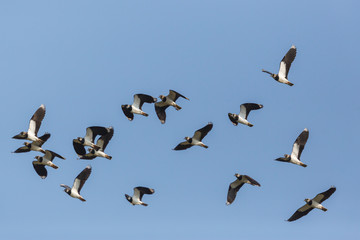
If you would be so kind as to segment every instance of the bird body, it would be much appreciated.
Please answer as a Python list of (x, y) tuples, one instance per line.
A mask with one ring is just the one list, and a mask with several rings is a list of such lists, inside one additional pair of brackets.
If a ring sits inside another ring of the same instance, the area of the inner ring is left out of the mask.
[(87, 154), (78, 154), (80, 155), (80, 159), (85, 159), (89, 160), (93, 159), (97, 157), (101, 157), (106, 158), (110, 160), (113, 158), (104, 152), (104, 151), (109, 142), (113, 136), (114, 132), (113, 126), (108, 128), (106, 128), (107, 133), (101, 136), (97, 141), (96, 146), (98, 147), (98, 151), (94, 148), (90, 148), (88, 149), (89, 153)]
[(95, 145), (94, 141), (95, 141), (96, 136), (100, 135), (102, 136), (109, 132), (108, 131), (107, 128), (103, 127), (95, 126), (91, 126), (93, 127), (88, 127), (86, 130), (86, 134), (84, 138), (80, 137), (76, 138), (78, 139), (73, 139), (73, 145), (75, 152), (79, 155), (85, 155), (86, 153), (84, 146), (88, 146), (97, 150), (101, 149), (100, 148), (99, 146)]
[(148, 103), (154, 103), (158, 100), (157, 99), (152, 97), (152, 96), (144, 94), (135, 94), (134, 96), (134, 100), (132, 105), (126, 104), (121, 106), (123, 111), (123, 112), (130, 122), (131, 121), (132, 121), (134, 117), (134, 114), (142, 115), (147, 117), (149, 115), (142, 110), (142, 106), (145, 102)]
[(240, 105), (240, 112), (241, 113), (237, 114), (228, 113), (228, 116), (231, 122), (236, 126), (240, 123), (248, 126), (250, 127), (254, 126), (247, 120), (247, 118), (251, 110), (257, 110), (263, 108), (263, 105), (254, 103), (245, 103)]
[(176, 110), (180, 110), (181, 108), (176, 102), (176, 100), (180, 97), (189, 100), (188, 98), (177, 92), (173, 90), (169, 90), (169, 94), (167, 96), (161, 95), (159, 97), (161, 101), (155, 103), (155, 110), (159, 119), (160, 120), (162, 124), (164, 124), (166, 120), (166, 110), (169, 106), (173, 106)]
[(144, 194), (152, 194), (155, 192), (154, 189), (143, 187), (138, 186), (140, 187), (134, 187), (134, 192), (133, 196), (128, 196), (130, 195), (125, 194), (126, 199), (133, 205), (140, 205), (147, 206), (149, 205), (143, 202), (142, 203), (142, 198)]
[(86, 201), (80, 194), (80, 192), (84, 184), (90, 175), (92, 170), (90, 165), (88, 165), (75, 179), (72, 187), (71, 188), (68, 186), (64, 184), (60, 184), (60, 186), (65, 188), (64, 191), (70, 196), (74, 198), (76, 198), (84, 202), (85, 201)]
[(195, 132), (192, 138), (188, 137), (184, 137), (186, 141), (182, 142), (176, 146), (173, 150), (184, 150), (193, 146), (200, 146), (206, 148), (208, 148), (208, 146), (203, 143), (202, 140), (211, 130), (213, 126), (214, 125), (210, 122), (204, 127), (196, 131)]
[(49, 166), (55, 169), (59, 168), (52, 162), (55, 157), (57, 157), (65, 160), (65, 158), (54, 152), (49, 150), (45, 150), (45, 155), (43, 156), (36, 156), (35, 159), (37, 160), (32, 162), (32, 163), (35, 170), (38, 175), (43, 179), (45, 179), (47, 176), (47, 171), (45, 167), (45, 166)]
[(26, 146), (21, 147), (14, 151), (14, 153), (20, 153), (32, 151), (37, 151), (41, 152), (45, 154), (45, 150), (43, 148), (42, 150), (42, 145), (49, 139), (51, 135), (48, 133), (46, 133), (42, 136), (38, 138), (42, 141), (34, 141), (30, 143), (29, 142), (25, 142), (24, 145)]
[(261, 186), (257, 181), (250, 177), (246, 175), (241, 175), (237, 173), (234, 175), (237, 179), (229, 185), (228, 193), (227, 196), (227, 200), (226, 205), (229, 205), (235, 200), (237, 193), (244, 184), (249, 184), (255, 186)]

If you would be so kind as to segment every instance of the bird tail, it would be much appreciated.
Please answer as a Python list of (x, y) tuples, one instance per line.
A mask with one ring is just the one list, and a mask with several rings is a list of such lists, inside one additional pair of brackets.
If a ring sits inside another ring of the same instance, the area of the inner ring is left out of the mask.
[(113, 159), (112, 158), (112, 156), (106, 155), (106, 158), (109, 160)]
[(55, 169), (58, 169), (58, 166), (54, 164), (52, 164), (51, 167)]
[(324, 207), (323, 207), (320, 209), (326, 212), (328, 210)]
[(207, 145), (203, 144), (201, 146), (207, 149), (209, 147)]
[(82, 197), (80, 195), (79, 199), (84, 202), (87, 201)]
[(141, 115), (146, 116), (146, 117), (150, 115), (146, 114), (148, 113), (142, 112)]
[(305, 167), (307, 167), (307, 165), (303, 163), (300, 163), (300, 166)]
[(149, 205), (145, 203), (141, 203), (141, 205), (146, 206), (147, 206)]
[(294, 84), (290, 82), (285, 83), (290, 86), (293, 86)]
[(179, 105), (175, 105), (176, 110), (181, 110), (182, 109)]
[(250, 127), (253, 127), (253, 124), (249, 123), (246, 124)]

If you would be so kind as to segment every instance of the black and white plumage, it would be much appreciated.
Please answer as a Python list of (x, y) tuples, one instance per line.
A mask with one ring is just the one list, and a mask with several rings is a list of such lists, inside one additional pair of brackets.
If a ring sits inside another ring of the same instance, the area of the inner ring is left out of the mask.
[(249, 123), (247, 119), (248, 116), (251, 110), (257, 110), (263, 108), (263, 105), (254, 103), (245, 103), (240, 105), (240, 112), (241, 113), (237, 114), (228, 113), (228, 116), (231, 122), (236, 126), (240, 123), (248, 126), (252, 128), (253, 124)]
[(226, 205), (229, 205), (235, 200), (237, 193), (239, 190), (245, 183), (250, 184), (254, 186), (261, 186), (257, 181), (250, 177), (246, 175), (241, 175), (236, 173), (235, 176), (237, 179), (229, 185), (228, 193), (227, 196), (227, 200)]
[(297, 210), (287, 221), (292, 222), (290, 221), (294, 221), (306, 215), (312, 210), (315, 208), (321, 209), (322, 211), (326, 211), (328, 210), (324, 207), (323, 207), (321, 203), (330, 197), (336, 190), (336, 188), (332, 186), (326, 191), (318, 194), (312, 199), (305, 199), (306, 204)]
[(43, 136), (39, 137), (40, 141), (34, 141), (30, 143), (29, 142), (25, 142), (23, 147), (21, 147), (14, 151), (14, 153), (20, 153), (33, 151), (37, 151), (41, 152), (45, 154), (46, 153), (44, 149), (42, 149), (42, 145), (49, 139), (51, 135), (49, 133), (45, 133)]
[(274, 74), (263, 69), (261, 70), (264, 72), (270, 74), (272, 78), (281, 83), (287, 84), (287, 85), (291, 86), (295, 85), (288, 80), (288, 75), (290, 67), (296, 56), (297, 50), (295, 46), (293, 45), (286, 54), (281, 61), (279, 70), (278, 74)]
[(46, 112), (46, 109), (44, 105), (42, 104), (33, 115), (29, 123), (29, 128), (27, 132), (20, 132), (20, 134), (14, 136), (13, 138), (16, 139), (24, 139), (36, 142), (37, 141), (41, 142), (42, 141), (41, 138), (37, 137), (37, 134), (41, 125), (41, 124)]
[(58, 166), (57, 166), (52, 162), (55, 157), (57, 157), (65, 160), (65, 158), (58, 154), (54, 152), (49, 150), (45, 150), (45, 155), (43, 156), (36, 156), (35, 159), (37, 160), (32, 162), (32, 163), (35, 170), (38, 175), (43, 179), (45, 179), (47, 176), (47, 171), (45, 167), (45, 166), (49, 166), (55, 169), (58, 169)]
[(169, 94), (167, 96), (161, 95), (159, 97), (161, 101), (155, 103), (155, 110), (159, 119), (160, 120), (162, 124), (164, 124), (166, 120), (166, 114), (165, 110), (170, 106), (173, 106), (176, 110), (180, 110), (181, 108), (176, 102), (176, 100), (180, 97), (189, 100), (188, 98), (173, 90), (169, 90)]
[(89, 148), (88, 151), (90, 152), (84, 155), (80, 156), (80, 160), (81, 159), (91, 160), (97, 157), (101, 157), (106, 158), (110, 160), (113, 158), (104, 152), (106, 147), (113, 136), (114, 132), (114, 128), (112, 127), (110, 127), (106, 129), (108, 132), (100, 137), (97, 141), (96, 146), (100, 147), (99, 148), (99, 150), (95, 150), (94, 148)]
[(184, 137), (186, 141), (182, 142), (176, 146), (173, 150), (184, 150), (193, 146), (200, 146), (206, 148), (208, 148), (208, 146), (203, 143), (202, 140), (211, 130), (213, 128), (213, 124), (210, 122), (204, 127), (196, 131), (195, 132), (192, 138), (188, 137)]
[(100, 147), (95, 145), (94, 143), (96, 136), (100, 135), (103, 136), (103, 135), (108, 133), (108, 132), (107, 128), (103, 127), (95, 126), (91, 126), (93, 127), (88, 127), (86, 130), (86, 134), (84, 138), (80, 137), (76, 138), (78, 139), (73, 139), (73, 145), (75, 152), (79, 155), (85, 155), (86, 153), (84, 146), (88, 146), (94, 148), (95, 150), (99, 150)]
[(92, 169), (90, 165), (88, 165), (75, 179), (72, 188), (64, 184), (61, 184), (60, 186), (65, 188), (64, 191), (70, 196), (74, 198), (77, 198), (82, 201), (86, 201), (80, 194), (80, 192), (87, 179), (88, 179), (91, 173)]
[(132, 197), (126, 194), (125, 195), (126, 199), (133, 205), (140, 205), (147, 206), (149, 205), (143, 202), (142, 203), (142, 198), (144, 194), (152, 194), (155, 192), (154, 189), (139, 186), (134, 188), (134, 193)]
[(154, 103), (158, 100), (157, 99), (152, 97), (152, 96), (144, 94), (135, 94), (134, 96), (134, 100), (132, 105), (126, 104), (128, 105), (123, 105), (121, 106), (124, 113), (128, 120), (132, 121), (134, 117), (134, 114), (137, 114), (142, 115), (147, 117), (149, 115), (143, 111), (142, 112), (142, 107), (145, 102), (148, 103)]
[(278, 158), (274, 160), (285, 162), (287, 162), (302, 166), (302, 167), (306, 167), (308, 166), (300, 161), (301, 154), (304, 148), (309, 136), (309, 132), (307, 128), (305, 128), (299, 136), (298, 136), (293, 145), (292, 151), (291, 155), (285, 154), (284, 153), (284, 157)]

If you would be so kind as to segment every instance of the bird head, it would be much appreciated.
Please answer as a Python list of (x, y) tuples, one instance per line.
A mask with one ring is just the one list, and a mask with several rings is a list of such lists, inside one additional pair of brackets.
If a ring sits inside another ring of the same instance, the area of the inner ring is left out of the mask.
[(289, 159), (290, 157), (290, 155), (286, 154), (284, 154), (284, 158)]
[(76, 139), (82, 144), (84, 144), (85, 140), (83, 139), (85, 138), (79, 137)]
[(308, 199), (303, 200), (307, 203), (308, 203), (312, 200)]
[(164, 101), (165, 97), (164, 95), (160, 95), (159, 97), (162, 101), (163, 99)]
[(29, 147), (31, 144), (32, 143), (26, 142), (24, 142), (24, 145)]
[(33, 158), (39, 161), (42, 160), (42, 157), (38, 156), (36, 156)]
[(189, 142), (190, 142), (191, 137), (190, 139), (190, 137), (185, 137), (184, 139)]
[(237, 172), (234, 176), (238, 178), (242, 175), (239, 174)]
[(130, 195), (125, 194), (126, 199), (131, 203), (132, 201), (132, 197), (128, 196)]

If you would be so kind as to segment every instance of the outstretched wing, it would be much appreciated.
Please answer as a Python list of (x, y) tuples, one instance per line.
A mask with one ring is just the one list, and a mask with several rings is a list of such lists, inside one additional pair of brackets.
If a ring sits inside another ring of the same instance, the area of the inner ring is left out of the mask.
[(14, 151), (14, 153), (17, 153), (30, 152), (30, 148), (26, 146), (22, 146), (24, 147), (21, 147)]
[(33, 115), (31, 119), (30, 120), (29, 126), (28, 133), (32, 133), (33, 135), (37, 136), (37, 134), (41, 125), (41, 123), (45, 115), (46, 111), (45, 106), (42, 104)]
[(305, 204), (305, 205), (298, 209), (287, 221), (292, 222), (290, 221), (294, 221), (308, 214), (313, 208), (307, 204)]
[(209, 123), (204, 127), (200, 129), (195, 132), (193, 138), (198, 139), (196, 140), (202, 141), (202, 140), (208, 133), (213, 128), (213, 124), (211, 122)]
[(154, 104), (155, 106), (155, 110), (158, 117), (162, 124), (164, 124), (166, 120), (166, 111), (165, 111), (168, 107), (170, 105), (166, 105), (164, 102), (160, 101), (161, 102), (158, 102)]
[(260, 187), (261, 185), (255, 180), (249, 176), (247, 175), (243, 175), (244, 178), (249, 181), (251, 185), (258, 186)]
[(185, 141), (183, 142), (182, 142), (176, 146), (173, 150), (184, 150), (189, 148), (193, 146), (189, 143), (190, 142)]
[(126, 105), (122, 105), (122, 109), (124, 114), (128, 119), (128, 120), (132, 121), (134, 117), (134, 115), (129, 108), (126, 107)]
[(293, 145), (293, 147), (291, 155), (296, 157), (296, 158), (300, 160), (301, 154), (307, 141), (309, 136), (309, 132), (307, 128), (305, 128), (302, 133), (298, 136)]
[(85, 160), (92, 160), (97, 157), (97, 156), (91, 153), (90, 153), (80, 156), (80, 159)]
[(65, 160), (65, 158), (58, 154), (54, 152), (49, 150), (45, 150), (45, 155), (44, 157), (50, 161), (51, 161), (56, 157), (60, 158)]
[(297, 51), (295, 46), (292, 46), (286, 54), (281, 61), (280, 66), (279, 72), (279, 76), (285, 77), (287, 80), (289, 70), (291, 65), (294, 60), (296, 56), (296, 53)]
[(171, 99), (171, 100), (175, 102), (179, 97), (181, 97), (185, 99), (189, 100), (188, 98), (173, 90), (169, 90), (169, 93), (167, 97)]
[(102, 151), (104, 151), (107, 145), (112, 138), (114, 133), (114, 128), (112, 127), (111, 127), (107, 128), (107, 130), (108, 132), (99, 138), (96, 144), (98, 146), (99, 146)]
[(237, 179), (229, 185), (229, 187), (227, 197), (227, 203), (225, 204), (229, 205), (235, 200), (237, 193), (239, 190), (244, 184), (244, 182), (240, 181), (241, 180)]
[(132, 198), (137, 198), (141, 201), (142, 198), (144, 194), (153, 194), (155, 192), (154, 189), (153, 189), (139, 186), (134, 188), (134, 197)]
[(143, 104), (146, 102), (147, 103), (154, 103), (158, 100), (157, 99), (152, 97), (152, 96), (144, 94), (136, 94), (135, 93), (134, 98), (133, 106), (139, 109), (141, 109)]
[(80, 143), (76, 140), (78, 139), (73, 139), (73, 145), (75, 152), (79, 155), (85, 155), (86, 153), (85, 147)]
[(93, 143), (97, 135), (101, 135), (101, 136), (107, 133), (107, 129), (105, 127), (93, 126), (91, 127), (89, 127), (86, 129), (86, 133), (85, 140), (89, 141)]
[(45, 165), (40, 164), (39, 165), (37, 161), (33, 161), (32, 163), (35, 170), (38, 175), (43, 179), (45, 179), (47, 176), (47, 171), (45, 167)]
[(246, 119), (247, 119), (249, 113), (253, 110), (257, 110), (263, 108), (263, 105), (254, 103), (245, 103), (240, 105), (240, 112), (239, 114), (241, 118)]
[(315, 198), (313, 200), (319, 203), (321, 203), (330, 197), (336, 190), (336, 188), (334, 187), (330, 187), (327, 191), (317, 194)]
[(90, 175), (91, 173), (91, 166), (89, 165), (75, 178), (72, 189), (75, 189), (79, 194), (84, 184)]

